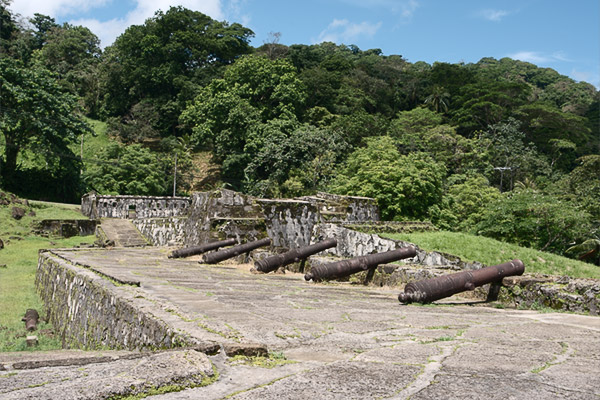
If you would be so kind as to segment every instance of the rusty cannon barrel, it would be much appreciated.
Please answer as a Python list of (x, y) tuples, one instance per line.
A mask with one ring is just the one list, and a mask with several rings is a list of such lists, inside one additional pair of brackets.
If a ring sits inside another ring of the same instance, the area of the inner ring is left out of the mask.
[(320, 281), (324, 279), (333, 279), (345, 277), (353, 274), (359, 272), (374, 268), (378, 265), (416, 256), (416, 250), (414, 246), (409, 246), (386, 252), (357, 257), (355, 258), (317, 266), (311, 269), (311, 271), (304, 276), (305, 280)]
[(196, 246), (192, 246), (172, 251), (168, 258), (177, 258), (188, 257), (204, 253), (208, 251), (215, 250), (222, 247), (234, 245), (238, 242), (234, 239), (226, 239), (226, 240), (211, 242)]
[(415, 282), (408, 283), (403, 292), (399, 294), (398, 298), (400, 302), (405, 303), (417, 302), (422, 303), (429, 303), (465, 291), (490, 283), (500, 282), (504, 277), (523, 274), (525, 267), (521, 260), (516, 259), (502, 264), (487, 267), (476, 270), (464, 271), (452, 274), (437, 277)]
[(307, 246), (296, 248), (284, 253), (271, 256), (255, 262), (255, 269), (259, 271), (267, 273), (275, 270), (281, 267), (308, 257), (327, 249), (337, 246), (337, 239), (326, 239), (326, 240)]
[(38, 312), (34, 309), (27, 309), (25, 315), (22, 319), (23, 322), (25, 322), (25, 327), (27, 331), (33, 331), (37, 329), (38, 319), (39, 321), (39, 316)]
[(271, 244), (271, 240), (268, 238), (255, 241), (231, 247), (231, 248), (221, 250), (203, 255), (201, 263), (209, 264), (213, 264), (236, 256), (245, 253), (249, 252), (257, 248), (267, 246)]

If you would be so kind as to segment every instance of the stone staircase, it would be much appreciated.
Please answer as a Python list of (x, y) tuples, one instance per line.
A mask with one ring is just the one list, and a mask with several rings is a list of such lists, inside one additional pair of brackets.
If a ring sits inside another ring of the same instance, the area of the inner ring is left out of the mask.
[(104, 241), (114, 242), (114, 247), (141, 247), (149, 244), (146, 240), (130, 220), (113, 218), (103, 218), (98, 229), (102, 231), (101, 235)]

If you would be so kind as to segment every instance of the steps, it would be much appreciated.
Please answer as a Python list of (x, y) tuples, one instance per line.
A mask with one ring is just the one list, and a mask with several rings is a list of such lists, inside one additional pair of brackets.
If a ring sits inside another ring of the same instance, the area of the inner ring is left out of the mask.
[(114, 247), (140, 247), (148, 245), (146, 240), (130, 220), (125, 219), (107, 218), (103, 218), (99, 227), (103, 232), (107, 240), (114, 241)]

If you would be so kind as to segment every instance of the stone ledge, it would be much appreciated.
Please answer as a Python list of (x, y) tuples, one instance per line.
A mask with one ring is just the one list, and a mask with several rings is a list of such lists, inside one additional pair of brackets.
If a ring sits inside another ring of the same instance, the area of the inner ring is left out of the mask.
[(144, 312), (132, 304), (132, 299), (128, 300), (124, 293), (116, 293), (117, 286), (93, 272), (73, 265), (52, 252), (40, 252), (36, 280), (37, 291), (44, 303), (50, 319), (57, 333), (62, 338), (63, 348), (77, 348), (92, 349), (106, 346), (118, 349), (145, 349), (168, 348), (199, 345), (197, 341), (174, 330), (165, 323), (149, 313)]

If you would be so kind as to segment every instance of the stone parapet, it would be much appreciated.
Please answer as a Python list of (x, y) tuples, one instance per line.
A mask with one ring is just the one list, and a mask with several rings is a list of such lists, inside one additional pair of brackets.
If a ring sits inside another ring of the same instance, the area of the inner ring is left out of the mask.
[(146, 349), (169, 348), (198, 345), (193, 339), (176, 331), (154, 315), (143, 311), (143, 307), (134, 306), (135, 296), (128, 288), (135, 287), (123, 283), (113, 282), (84, 267), (73, 265), (51, 251), (40, 251), (36, 280), (36, 288), (45, 305), (47, 314), (58, 336), (62, 338), (63, 348), (95, 349), (109, 347), (113, 349)]

